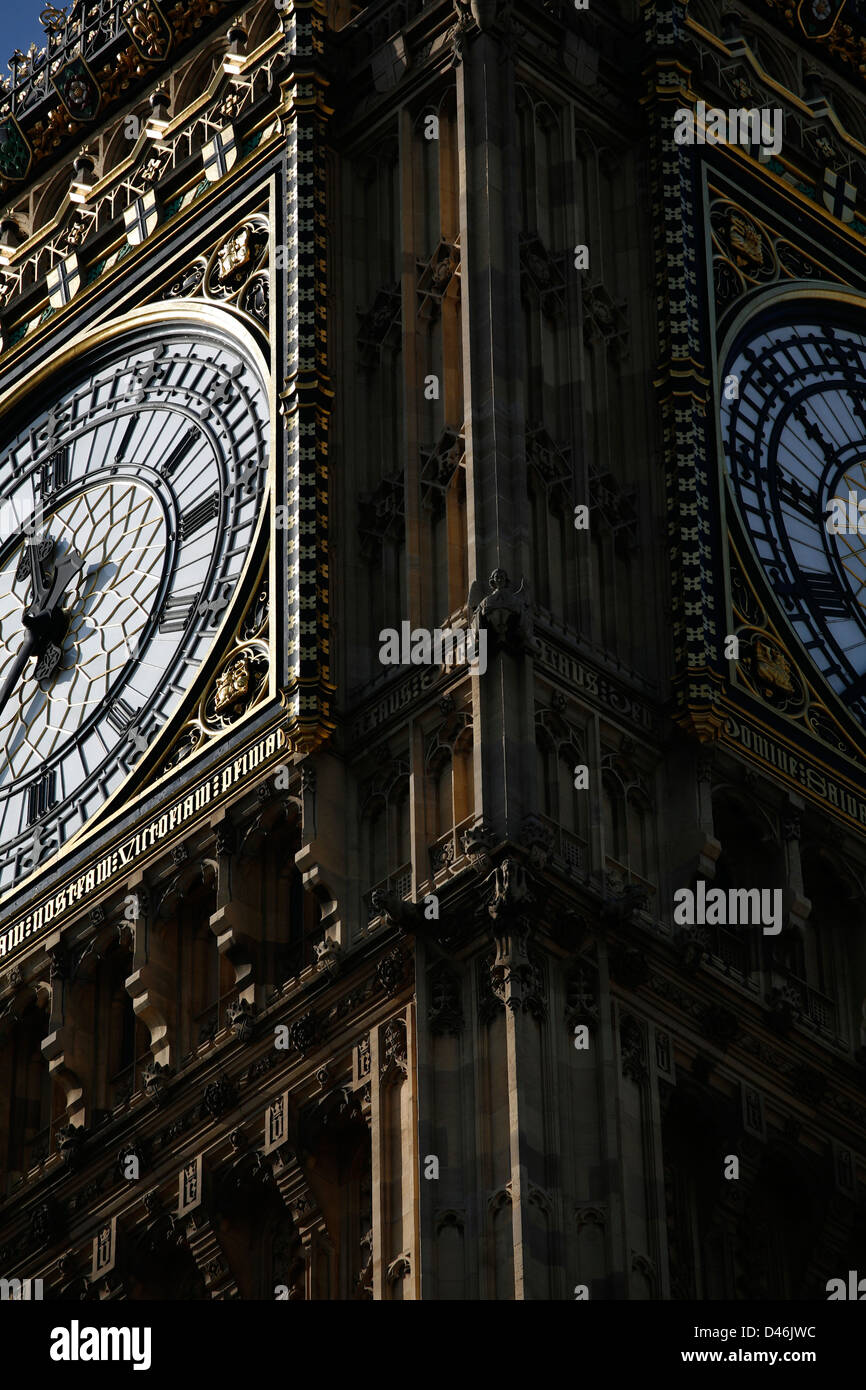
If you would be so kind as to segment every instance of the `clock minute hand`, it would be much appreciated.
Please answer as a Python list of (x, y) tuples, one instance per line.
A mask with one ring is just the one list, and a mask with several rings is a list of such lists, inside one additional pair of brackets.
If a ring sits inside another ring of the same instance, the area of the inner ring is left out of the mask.
[(31, 539), (27, 541), (33, 595), (32, 604), (39, 604), (44, 601), (45, 591), (39, 555), (40, 539)]

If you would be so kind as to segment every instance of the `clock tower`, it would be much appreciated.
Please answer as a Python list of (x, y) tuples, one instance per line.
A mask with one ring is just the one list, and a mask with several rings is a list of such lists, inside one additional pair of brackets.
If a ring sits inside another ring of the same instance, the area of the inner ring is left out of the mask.
[(866, 500), (866, 7), (858, 0), (590, 0), (80, 0), (42, 10), (43, 44), (14, 55), (0, 97), (0, 1277), (41, 1280), (47, 1299), (68, 1300), (823, 1300), (863, 1252), (866, 1085), (866, 547), (858, 499)]

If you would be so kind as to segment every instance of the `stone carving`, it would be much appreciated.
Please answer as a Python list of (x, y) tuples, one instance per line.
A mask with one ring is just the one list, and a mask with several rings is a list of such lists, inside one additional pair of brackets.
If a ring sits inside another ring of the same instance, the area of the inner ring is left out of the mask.
[(358, 529), (361, 542), (361, 551), (365, 559), (373, 563), (381, 561), (384, 541), (398, 545), (402, 543), (405, 535), (405, 486), (402, 473), (390, 478), (383, 479), (374, 491), (359, 497), (359, 520)]
[(567, 1003), (565, 1015), (569, 1030), (573, 1030), (576, 1025), (586, 1025), (592, 1032), (597, 1028), (599, 1020), (598, 995), (598, 976), (595, 967), (586, 962), (581, 962), (570, 977), (567, 986)]
[(635, 912), (645, 910), (648, 904), (648, 894), (646, 888), (639, 884), (625, 883), (618, 894), (608, 897), (601, 907), (601, 919), (607, 925), (620, 925), (630, 921)]
[(142, 1078), (145, 1094), (158, 1106), (162, 1104), (168, 1081), (173, 1072), (169, 1066), (152, 1061), (146, 1067)]
[(535, 870), (542, 870), (549, 862), (553, 851), (554, 841), (554, 833), (550, 826), (535, 814), (525, 817), (520, 830), (520, 844), (527, 851), (531, 868)]
[(317, 963), (317, 970), (321, 971), (326, 970), (329, 974), (334, 975), (340, 970), (342, 948), (339, 942), (327, 936), (320, 942), (315, 942), (314, 947)]
[(55, 1135), (57, 1150), (67, 1168), (73, 1171), (79, 1166), (82, 1154), (82, 1150), (86, 1137), (86, 1132), (83, 1127), (65, 1125), (58, 1129)]
[(624, 557), (637, 548), (639, 541), (639, 521), (636, 492), (633, 488), (623, 487), (613, 473), (600, 462), (591, 461), (589, 478), (591, 511), (605, 526), (612, 535), (617, 553)]
[(458, 976), (443, 962), (438, 962), (429, 973), (428, 981), (430, 1000), (428, 1011), (428, 1020), (431, 1032), (435, 1036), (446, 1034), (458, 1036), (464, 1027), (460, 982)]
[(402, 296), (398, 282), (380, 287), (369, 310), (365, 313), (359, 313), (359, 325), (357, 343), (362, 361), (368, 368), (380, 365), (382, 351), (388, 346), (395, 348), (400, 344), (402, 324)]
[(61, 942), (50, 952), (50, 981), (65, 981), (70, 978), (72, 962), (68, 952)]
[(506, 858), (494, 871), (487, 881), (492, 883), (492, 893), (488, 906), (488, 913), (494, 923), (498, 924), (515, 915), (524, 911), (534, 899), (529, 888), (525, 867), (514, 858)]
[(407, 1277), (410, 1272), (410, 1258), (409, 1254), (404, 1252), (388, 1265), (386, 1277), (389, 1283), (393, 1283), (400, 1279)]
[(246, 998), (231, 1002), (227, 1011), (227, 1018), (229, 1025), (237, 1040), (242, 1044), (248, 1044), (253, 1038), (255, 1010), (253, 1006)]
[(236, 1104), (237, 1096), (234, 1084), (226, 1075), (218, 1080), (210, 1083), (205, 1087), (202, 1100), (202, 1108), (205, 1114), (214, 1119), (219, 1118)]
[(504, 1007), (504, 999), (494, 990), (492, 978), (492, 971), (495, 955), (491, 954), (482, 958), (478, 963), (477, 988), (478, 1012), (479, 1020), (483, 1025), (490, 1025)]
[(313, 1010), (308, 1010), (305, 1014), (293, 1021), (289, 1026), (288, 1039), (291, 1050), (296, 1051), (303, 1055), (314, 1047), (320, 1040), (319, 1022), (317, 1016)]
[(601, 341), (612, 356), (621, 357), (627, 349), (629, 338), (628, 320), (625, 301), (615, 300), (603, 282), (592, 286), (585, 285), (583, 289), (584, 330), (584, 340), (589, 347), (595, 339)]
[(497, 952), (490, 969), (490, 988), (510, 1012), (524, 1011), (540, 1022), (546, 1017), (546, 989), (544, 972), (541, 961), (530, 945), (529, 930), (516, 924), (512, 930), (497, 933)]
[(463, 832), (462, 839), (462, 847), (473, 869), (480, 874), (488, 874), (491, 867), (491, 852), (496, 843), (496, 837), (493, 831), (482, 822)]
[(645, 1038), (643, 1029), (634, 1016), (629, 1014), (623, 1017), (620, 1027), (620, 1036), (622, 1067), (623, 1076), (630, 1078), (640, 1085), (648, 1073)]
[(538, 302), (545, 317), (555, 319), (566, 310), (566, 282), (564, 273), (565, 259), (563, 253), (551, 254), (537, 232), (521, 232), (520, 237), (520, 266), (521, 294), (526, 299), (534, 299)]
[(447, 292), (452, 280), (459, 272), (460, 252), (458, 245), (442, 241), (427, 263), (418, 262), (418, 278), (417, 291), (419, 303), (418, 312), (419, 317), (430, 320), (437, 320), (441, 312), (441, 303)]
[(28, 1244), (29, 1248), (35, 1250), (57, 1239), (61, 1228), (61, 1221), (60, 1214), (53, 1200), (49, 1199), (36, 1205), (30, 1213), (29, 1224)]
[(392, 890), (382, 889), (374, 889), (371, 895), (371, 904), (376, 914), (381, 915), (388, 926), (397, 927), (403, 934), (412, 934), (422, 929), (425, 920), (422, 907), (418, 904), (401, 899)]
[(382, 1036), (382, 1048), (384, 1060), (380, 1070), (381, 1081), (388, 1083), (402, 1082), (408, 1074), (408, 1066), (406, 1025), (404, 1019), (398, 1018), (386, 1023)]
[(377, 980), (384, 991), (390, 998), (397, 993), (406, 979), (407, 967), (406, 959), (400, 950), (396, 949), (379, 961), (376, 970)]
[(462, 430), (446, 428), (435, 444), (420, 451), (422, 504), (436, 514), (441, 514), (444, 508), (446, 495), (456, 472), (465, 464), (465, 442)]
[(522, 650), (533, 652), (536, 645), (533, 637), (531, 611), (527, 582), (523, 578), (517, 589), (513, 588), (510, 578), (504, 569), (496, 569), (491, 574), (486, 588), (479, 580), (472, 581), (466, 605), (470, 621), (477, 631), (485, 630), (494, 647), (503, 647), (515, 651)]
[(682, 929), (676, 934), (674, 944), (684, 969), (691, 974), (695, 973), (703, 960), (709, 955), (708, 942), (708, 934), (706, 928), (701, 926), (693, 926)]

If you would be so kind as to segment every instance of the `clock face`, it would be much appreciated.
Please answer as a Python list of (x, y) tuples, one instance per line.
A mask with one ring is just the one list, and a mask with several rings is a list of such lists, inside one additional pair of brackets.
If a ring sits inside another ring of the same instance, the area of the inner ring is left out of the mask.
[(840, 511), (831, 504), (838, 498), (847, 512), (850, 492), (866, 503), (866, 336), (829, 305), (826, 320), (790, 311), (734, 348), (724, 375), (738, 377), (740, 398), (722, 403), (722, 424), (729, 479), (743, 525), (788, 621), (817, 671), (862, 723), (866, 723), (866, 534), (827, 526)]
[(268, 401), (259, 373), (237, 345), (202, 334), (163, 332), (159, 343), (131, 340), (109, 352), (88, 376), (45, 402), (0, 451), (0, 891), (34, 869), (91, 819), (171, 717), (209, 650), (249, 553), (266, 486)]

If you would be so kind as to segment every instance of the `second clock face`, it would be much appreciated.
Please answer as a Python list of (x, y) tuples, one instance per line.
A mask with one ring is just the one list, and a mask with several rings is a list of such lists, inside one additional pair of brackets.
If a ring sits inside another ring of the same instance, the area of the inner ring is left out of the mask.
[(740, 343), (726, 368), (726, 376), (738, 379), (738, 398), (723, 403), (722, 418), (728, 469), (740, 516), (765, 574), (789, 622), (818, 672), (862, 723), (866, 724), (866, 536), (857, 529), (838, 531), (828, 525), (836, 498), (848, 506), (849, 494), (866, 501), (866, 336), (828, 304), (825, 320), (792, 311)]
[(83, 380), (52, 401), (5, 445), (0, 463), (0, 891), (37, 866), (91, 819), (152, 742), (195, 677), (234, 593), (249, 551), (266, 487), (268, 407), (266, 390), (255, 367), (233, 343), (168, 333), (158, 345), (117, 348)]

